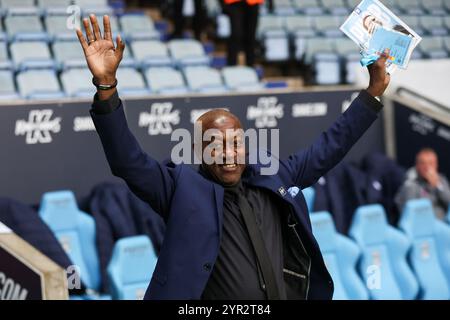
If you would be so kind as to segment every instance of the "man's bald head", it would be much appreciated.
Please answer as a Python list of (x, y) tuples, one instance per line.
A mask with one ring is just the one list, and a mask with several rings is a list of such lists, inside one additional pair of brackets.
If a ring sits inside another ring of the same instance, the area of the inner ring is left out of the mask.
[[(213, 109), (200, 116), (195, 124), (201, 126), (202, 135), (206, 135), (212, 131), (214, 131), (212, 142), (203, 140), (201, 157), (203, 166), (217, 182), (225, 186), (234, 185), (238, 183), (245, 168), (245, 161), (241, 162), (239, 159), (245, 159), (245, 147), (243, 131), (241, 123), (238, 117), (225, 109)], [(208, 159), (213, 159), (213, 161), (205, 161), (205, 156)]]
[(242, 129), (241, 123), (238, 117), (226, 109), (219, 108), (217, 109), (213, 109), (202, 114), (196, 121), (202, 123), (202, 132), (208, 129), (221, 129), (225, 124), (227, 129)]

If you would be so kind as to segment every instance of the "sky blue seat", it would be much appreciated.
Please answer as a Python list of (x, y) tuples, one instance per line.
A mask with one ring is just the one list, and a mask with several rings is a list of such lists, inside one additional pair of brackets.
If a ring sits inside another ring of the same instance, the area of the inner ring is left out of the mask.
[(95, 222), (93, 218), (87, 214), (79, 210), (74, 194), (70, 191), (58, 191), (54, 192), (48, 192), (43, 195), (39, 211), (40, 216), (53, 232), (70, 258), (74, 265), (77, 265), (80, 271), (81, 279), (87, 288), (97, 291), (100, 287), (100, 271), (99, 262), (96, 245), (96, 235)]
[[(66, 12), (66, 7), (60, 9), (64, 11), (64, 14), (54, 14), (48, 15), (44, 17), (44, 24), (47, 31), (51, 40), (54, 41), (63, 40), (78, 41), (78, 39), (75, 30), (68, 28), (68, 16)], [(79, 23), (80, 29), (82, 25), (80, 16), (80, 20), (76, 22)], [(74, 24), (76, 23), (73, 19), (69, 21)]]
[(72, 4), (72, 0), (37, 0), (37, 5), (44, 14), (45, 15), (56, 14), (63, 15), (67, 15), (66, 11), (68, 7)]
[(293, 4), (296, 11), (304, 14), (311, 15), (318, 15), (323, 14), (325, 10), (322, 7), (319, 1), (320, 0), (293, 0)]
[(184, 74), (188, 85), (191, 91), (195, 92), (206, 93), (222, 93), (227, 91), (222, 79), (220, 72), (217, 70), (207, 66), (193, 66), (184, 68)]
[(422, 6), (422, 0), (395, 0), (396, 3), (398, 8), (402, 11), (408, 14), (411, 14), (420, 15), (424, 14), (424, 9)]
[(345, 0), (321, 0), (322, 6), (327, 9), (327, 11), (333, 15), (340, 15), (347, 16), (349, 12), (349, 10), (346, 3), (345, 4)]
[(11, 41), (48, 41), (49, 37), (47, 33), (44, 29), (40, 19), (40, 16), (36, 15), (9, 15), (5, 17), (4, 23), (6, 31)]
[(421, 16), (419, 19), (422, 28), (429, 34), (435, 36), (444, 36), (448, 34), (447, 28), (445, 26), (443, 17), (437, 16), (425, 15), (427, 16)]
[(313, 26), (313, 17), (305, 15), (293, 15), (284, 17), (283, 21), (284, 27), (289, 34), (292, 38), (301, 37), (315, 37), (316, 33)]
[[(306, 202), (308, 209), (310, 213), (313, 212), (314, 208), (315, 193), (315, 189), (313, 187), (309, 187), (304, 189), (303, 188), (302, 192)], [(290, 189), (289, 188), (288, 192), (296, 191)], [(293, 188), (295, 188), (294, 186)]]
[(59, 99), (65, 97), (65, 95), (62, 91), (55, 72), (54, 70), (27, 70), (19, 73), (16, 78), (17, 82), (18, 90), (21, 97), (25, 99), (36, 100), (48, 100)]
[(418, 46), (420, 50), (424, 57), (432, 59), (444, 59), (448, 57), (449, 53), (445, 47), (444, 40), (442, 37), (431, 36), (429, 37), (424, 37)]
[(28, 41), (24, 42), (15, 42), (10, 45), (10, 51), (13, 63), (15, 69), (20, 71), (32, 69), (54, 69), (56, 66), (47, 43), (39, 41)]
[(414, 275), (407, 262), (407, 252), (411, 245), (408, 239), (404, 234), (388, 224), (385, 212), (382, 206), (379, 204), (360, 206), (355, 212), (349, 234), (354, 239), (361, 249), (362, 257), (359, 267), (360, 274), (367, 285), (370, 298), (378, 300), (396, 300), (415, 299), (418, 293), (419, 287)]
[(142, 68), (156, 67), (167, 66), (172, 66), (173, 62), (169, 54), (169, 51), (166, 45), (162, 42), (158, 40), (140, 40), (131, 42), (131, 48), (133, 53), (136, 60)]
[(210, 58), (206, 54), (204, 48), (200, 42), (196, 40), (192, 39), (177, 39), (175, 40), (171, 40), (168, 44), (169, 51), (173, 60), (177, 65), (181, 67), (197, 65), (210, 65)]
[(161, 37), (160, 33), (156, 29), (153, 20), (148, 16), (144, 14), (125, 14), (120, 17), (119, 20), (121, 26), (122, 32), (127, 40), (159, 40)]
[(123, 67), (125, 68), (119, 68), (117, 71), (118, 89), (122, 96), (126, 97), (147, 96), (151, 93), (147, 86), (144, 80), (143, 74), (133, 68), (129, 68)]
[(187, 88), (182, 75), (181, 72), (171, 67), (159, 67), (155, 68), (150, 68), (145, 71), (145, 76), (149, 87), (152, 93), (159, 94), (179, 94), (188, 92), (188, 88)]
[(316, 31), (326, 37), (342, 37), (342, 33), (339, 28), (345, 20), (345, 16), (333, 16), (328, 15), (324, 16), (318, 16), (314, 17), (314, 23)]
[(226, 86), (231, 90), (244, 92), (245, 91), (259, 91), (264, 89), (264, 85), (259, 81), (256, 71), (252, 68), (245, 66), (231, 66), (229, 67), (224, 67), (222, 70), (222, 75)]
[(142, 300), (152, 277), (157, 261), (157, 257), (150, 239), (146, 235), (123, 238), (117, 241), (114, 247), (111, 259), (107, 267), (107, 271), (111, 288), (111, 294), (113, 299), (124, 300)]
[(80, 68), (86, 68), (86, 60), (84, 56), (83, 49), (78, 41), (57, 41), (52, 44), (52, 48), (54, 57), (56, 61), (57, 66), (61, 69)]
[(450, 270), (447, 269), (447, 277), (442, 262), (446, 263), (449, 268), (448, 262), (450, 251), (450, 228), (436, 218), (434, 214), (432, 205), (429, 199), (415, 199), (407, 202), (404, 207), (400, 220), (399, 225), (405, 232), (412, 242), (412, 250), (410, 256), (410, 260), (419, 282), (421, 289), (421, 297), (426, 300), (431, 299), (450, 299), (450, 290), (448, 280), (450, 274)]
[(331, 216), (329, 212), (317, 212), (310, 215), (314, 237), (316, 238), (324, 258), (325, 264), (332, 277), (334, 284), (334, 289), (333, 300), (367, 300), (369, 296), (364, 284), (356, 270), (356, 265), (360, 252), (358, 246), (351, 240), (337, 232)]
[(60, 76), (61, 81), (64, 92), (69, 97), (88, 98), (92, 98), (96, 92), (96, 88), (92, 84), (92, 75), (87, 68), (76, 68), (63, 71)]
[(12, 71), (8, 70), (0, 70), (0, 100), (13, 100), (18, 98), (18, 96), (14, 83), (14, 79)]
[(83, 12), (87, 14), (91, 14), (92, 13), (98, 15), (96, 16), (101, 16), (105, 14), (111, 15), (113, 12), (112, 8), (108, 5), (108, 0), (74, 0), (74, 4), (79, 6), (82, 10)]

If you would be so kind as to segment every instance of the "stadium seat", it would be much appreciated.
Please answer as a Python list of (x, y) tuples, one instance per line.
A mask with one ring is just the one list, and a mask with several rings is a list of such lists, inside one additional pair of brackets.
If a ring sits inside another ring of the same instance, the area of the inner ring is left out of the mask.
[(309, 15), (319, 15), (324, 13), (324, 11), (321, 6), (318, 0), (293, 0), (293, 4), (295, 9), (299, 12)]
[(92, 75), (87, 68), (82, 68), (78, 69), (70, 69), (62, 72), (60, 77), (63, 89), (67, 96), (71, 97), (75, 97), (92, 98), (96, 91), (95, 87), (92, 84)]
[(420, 16), (414, 15), (403, 15), (405, 16), (401, 16), (401, 19), (413, 30), (418, 34), (421, 36), (423, 36), (425, 32), (425, 31), (422, 27), (420, 21)]
[(284, 30), (278, 30), (280, 31), (266, 33), (264, 40), (264, 57), (266, 61), (273, 62), (285, 61), (289, 60), (290, 56), (289, 47), (289, 40), (287, 32)]
[(335, 39), (335, 47), (336, 51), (339, 55), (341, 63), (341, 70), (343, 73), (345, 78), (343, 82), (351, 84), (356, 81), (356, 75), (359, 67), (361, 69), (360, 61), (361, 57), (360, 50), (356, 44), (350, 39), (346, 38), (339, 39)]
[(12, 71), (6, 70), (0, 70), (0, 100), (13, 100), (18, 98), (18, 95), (16, 91), (14, 83), (14, 79)]
[(113, 12), (112, 8), (108, 5), (108, 0), (74, 0), (74, 4), (79, 6), (82, 10), (83, 12), (88, 14), (92, 13), (98, 15), (98, 16), (106, 14), (111, 15)]
[(65, 96), (60, 87), (55, 71), (51, 70), (29, 70), (19, 73), (17, 76), (17, 80), (18, 90), (22, 98), (27, 99), (45, 99), (56, 99), (61, 98)]
[(356, 265), (360, 252), (358, 246), (351, 240), (337, 232), (331, 216), (329, 212), (317, 212), (310, 215), (313, 233), (318, 243), (324, 259), (326, 267), (330, 273), (334, 283), (334, 287), (333, 300), (367, 300), (369, 296), (364, 284), (358, 274), (356, 269)]
[(9, 69), (8, 70), (12, 68), (12, 64), (10, 59), (9, 58), (8, 53), (7, 46), (6, 42), (2, 41), (0, 41), (0, 70), (7, 69)]
[(107, 268), (111, 290), (112, 298), (120, 300), (142, 300), (149, 284), (156, 265), (157, 259), (153, 246), (150, 240), (147, 236), (135, 236), (120, 239), (116, 243), (114, 247), (111, 260)]
[(48, 45), (44, 42), (30, 41), (28, 42), (15, 42), (10, 45), (10, 50), (13, 63), (16, 70), (41, 69), (51, 69), (55, 68), (55, 63), (52, 58)]
[(421, 15), (425, 13), (424, 12), (422, 5), (422, 1), (420, 0), (396, 0), (397, 7), (403, 12), (409, 14), (417, 15)]
[[(414, 200), (409, 200), (405, 205), (400, 220), (399, 225), (409, 238), (412, 243), (412, 250), (410, 254), (410, 260), (422, 290), (421, 294), (421, 298), (427, 300), (446, 299), (450, 299), (450, 289), (448, 281), (449, 274), (446, 274), (441, 263), (446, 255), (450, 255), (450, 228), (436, 218), (434, 214), (432, 205), (429, 199), (418, 199)], [(442, 243), (442, 237), (437, 236), (439, 228), (443, 228), (443, 235), (448, 234), (447, 242)], [(446, 271), (450, 274), (450, 269)]]
[[(304, 189), (303, 188), (302, 192), (306, 202), (308, 209), (310, 213), (313, 212), (314, 208), (315, 193), (315, 189), (313, 187), (309, 187)], [(287, 191), (289, 191), (290, 189)]]
[(204, 66), (193, 66), (191, 67), (186, 67), (184, 70), (184, 74), (188, 85), (191, 91), (195, 92), (208, 93), (222, 93), (227, 91), (223, 83), (221, 75), (219, 71), (210, 67)]
[(34, 7), (34, 0), (0, 0), (0, 7), (9, 10), (7, 9), (16, 8), (30, 8)]
[(274, 15), (267, 15), (265, 16), (261, 16), (258, 23), (257, 34), (258, 38), (260, 38), (264, 37), (265, 33), (269, 32), (270, 31), (277, 31), (282, 30), (284, 29), (284, 25), (283, 20), (284, 22), (285, 17), (282, 17)]
[(168, 47), (171, 55), (176, 64), (181, 67), (197, 65), (210, 65), (210, 60), (208, 56), (207, 56), (203, 47), (201, 43), (195, 40), (189, 39), (182, 40), (173, 40), (168, 43)]
[(170, 66), (173, 64), (169, 54), (168, 48), (165, 44), (158, 40), (147, 40), (145, 41), (133, 41), (131, 44), (131, 49), (133, 53), (135, 58), (141, 67), (144, 68), (162, 66)]
[(48, 35), (45, 31), (38, 15), (13, 15), (11, 16), (7, 16), (4, 20), (6, 31), (11, 42), (12, 41), (48, 41), (49, 39)]
[(300, 37), (314, 37), (316, 34), (313, 28), (313, 21), (312, 17), (305, 15), (295, 15), (289, 16), (284, 17), (284, 27), (293, 38)]
[(347, 4), (347, 8), (348, 7), (350, 11), (352, 11), (362, 2), (359, 0), (346, 0)]
[(377, 204), (373, 205), (360, 206), (355, 212), (349, 234), (356, 242), (359, 246), (362, 252), (362, 258), (360, 264), (360, 274), (367, 285), (371, 299), (403, 300), (408, 299), (415, 299), (418, 293), (419, 287), (412, 271), (408, 265), (406, 256), (407, 252), (411, 245), (407, 237), (402, 233), (388, 224), (384, 210), (381, 205)]
[(188, 92), (188, 89), (187, 89), (181, 73), (173, 68), (169, 67), (159, 67), (157, 68), (150, 68), (145, 71), (145, 76), (147, 80), (148, 85), (152, 93), (163, 94), (179, 94)]
[(343, 17), (339, 16), (332, 16), (326, 15), (328, 16), (316, 16), (314, 19), (315, 27), (317, 31), (321, 34), (326, 37), (340, 37), (344, 34), (339, 29), (343, 22), (344, 22)]
[(429, 14), (434, 15), (446, 15), (447, 13), (445, 9), (443, 0), (427, 0), (426, 3), (427, 4), (423, 6), (424, 8)]
[(230, 90), (239, 91), (258, 91), (264, 88), (263, 84), (260, 83), (257, 75), (255, 70), (249, 67), (243, 66), (230, 66), (222, 69), (222, 73), (224, 80), (225, 84)]
[(449, 16), (443, 17), (443, 22), (445, 27), (450, 31), (450, 14)]
[(442, 17), (438, 16), (421, 16), (420, 18), (420, 22), (421, 26), (428, 34), (436, 36), (443, 36), (448, 34), (447, 30), (444, 24), (444, 21)]
[(71, 0), (37, 0), (37, 5), (43, 14), (44, 16), (55, 15), (62, 15), (67, 17), (67, 8), (71, 5), (73, 1)]
[(160, 33), (156, 30), (153, 22), (149, 16), (142, 14), (126, 14), (119, 17), (120, 24), (122, 28), (122, 31), (126, 39), (130, 40), (160, 40)]
[(231, 22), (229, 16), (225, 14), (218, 14), (216, 18), (217, 29), (216, 33), (218, 37), (224, 39), (228, 38), (231, 34)]
[(286, 16), (290, 15), (295, 14), (295, 8), (294, 8), (292, 3), (291, 0), (276, 0), (278, 1), (274, 1), (274, 10), (275, 14), (282, 16)]
[[(67, 19), (68, 19), (67, 15), (47, 15), (44, 19), (44, 23), (47, 31), (52, 41), (65, 40), (70, 40), (77, 41), (77, 38), (75, 30), (72, 30), (67, 27)], [(80, 21), (80, 28), (81, 26), (81, 19)]]
[(78, 41), (61, 41), (59, 42), (54, 42), (52, 45), (52, 50), (57, 64), (59, 68), (63, 69), (76, 68), (86, 68), (86, 60), (84, 56), (83, 49)]
[(74, 264), (77, 265), (80, 271), (81, 279), (87, 288), (97, 291), (100, 287), (100, 271), (99, 262), (97, 254), (95, 221), (91, 216), (79, 210), (73, 192), (69, 191), (46, 192), (43, 196), (39, 210), (39, 215), (43, 220), (51, 229)]
[(423, 56), (430, 59), (442, 59), (446, 58), (450, 55), (449, 54), (444, 46), (444, 42), (443, 38), (439, 37), (423, 37), (423, 38), (420, 44), (419, 43), (419, 48)]
[(150, 94), (150, 91), (147, 86), (145, 82), (142, 74), (133, 68), (119, 68), (117, 71), (118, 89), (122, 96), (126, 97), (135, 96), (145, 96)]
[(328, 10), (332, 15), (348, 15), (349, 11), (346, 4), (344, 0), (321, 0), (322, 6)]

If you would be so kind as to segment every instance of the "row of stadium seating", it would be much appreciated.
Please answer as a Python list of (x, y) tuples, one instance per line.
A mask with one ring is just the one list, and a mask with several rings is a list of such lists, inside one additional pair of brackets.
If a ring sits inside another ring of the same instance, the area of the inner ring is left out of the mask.
[[(189, 66), (180, 70), (170, 67), (156, 67), (145, 69), (144, 74), (133, 68), (119, 68), (117, 76), (119, 84), (118, 88), (122, 97), (165, 94), (166, 95), (188, 93), (221, 93), (229, 91), (253, 91), (262, 90), (265, 86), (259, 80), (255, 70), (248, 67), (241, 66), (224, 68), (220, 71), (208, 66)], [(63, 71), (58, 79), (57, 71), (51, 70), (28, 70), (18, 73), (16, 79), (11, 71), (5, 70), (0, 70), (0, 100), (10, 100), (19, 98), (39, 100), (56, 99), (67, 97), (93, 97), (95, 89), (91, 82), (92, 76), (87, 68), (75, 68)], [(15, 80), (19, 91), (16, 91)]]
[[(337, 233), (330, 213), (324, 212), (311, 213), (313, 232), (320, 246), (327, 267), (334, 281), (335, 289), (333, 299), (450, 299), (450, 226), (435, 218), (431, 204), (428, 200), (410, 200), (405, 207), (399, 226), (401, 230), (388, 225), (384, 210), (381, 205), (368, 205), (359, 207), (356, 211), (350, 231), (350, 239)], [(157, 257), (148, 237), (143, 236), (120, 239), (115, 245), (108, 269), (111, 285), (111, 295), (99, 295), (100, 279), (98, 260), (95, 239), (96, 228), (94, 219), (89, 215), (79, 210), (73, 193), (69, 191), (44, 193), (39, 211), (40, 217), (52, 230), (74, 264), (78, 266), (82, 280), (90, 290), (91, 294), (71, 298), (96, 299), (141, 299), (156, 265)], [(313, 188), (302, 190), (310, 207), (314, 195)]]
[[(399, 224), (400, 230), (388, 224), (384, 208), (378, 204), (361, 206), (355, 212), (349, 234), (349, 238), (337, 232), (331, 214), (327, 212), (317, 212), (310, 214), (313, 231), (324, 257), (325, 263), (334, 281), (335, 289), (333, 299), (390, 299), (398, 300), (411, 299), (450, 299), (450, 224), (450, 209), (447, 218), (447, 223), (443, 222), (435, 217), (431, 203), (428, 199), (409, 200), (403, 211)], [(309, 207), (313, 205), (314, 189), (308, 188), (303, 191)]]
[(150, 239), (146, 236), (138, 236), (123, 238), (116, 242), (107, 269), (110, 287), (110, 295), (98, 295), (101, 283), (100, 267), (96, 243), (96, 230), (95, 221), (93, 217), (79, 210), (74, 194), (70, 191), (58, 191), (44, 194), (38, 214), (53, 232), (72, 262), (76, 267), (82, 281), (88, 289), (85, 296), (72, 296), (71, 299), (116, 299), (127, 300), (142, 299), (152, 276), (157, 260), (156, 254)]

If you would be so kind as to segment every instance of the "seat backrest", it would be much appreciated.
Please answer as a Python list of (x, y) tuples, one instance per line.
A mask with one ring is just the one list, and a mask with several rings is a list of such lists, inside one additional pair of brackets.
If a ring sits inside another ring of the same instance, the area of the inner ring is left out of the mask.
[(272, 30), (279, 30), (284, 28), (284, 26), (283, 17), (282, 17), (275, 15), (268, 15), (264, 16), (261, 16), (259, 21), (258, 23), (258, 27), (257, 34), (262, 35), (266, 32)]
[(34, 33), (43, 31), (43, 27), (39, 16), (32, 15), (28, 16), (16, 15), (18, 16), (7, 16), (5, 19), (5, 26), (8, 34), (13, 35), (20, 33)]
[(128, 14), (127, 14), (120, 17), (120, 24), (121, 26), (123, 31), (127, 33), (140, 32), (144, 32), (151, 31), (155, 29), (154, 24), (150, 17), (146, 15)]
[(434, 50), (443, 50), (443, 39), (440, 37), (423, 37), (421, 42), (419, 45), (422, 51), (427, 52)]
[(34, 0), (0, 0), (0, 6), (3, 8), (26, 7), (33, 7), (34, 5)]
[(171, 55), (175, 60), (179, 60), (184, 58), (195, 57), (202, 57), (206, 55), (205, 51), (202, 45), (199, 41), (190, 39), (185, 39), (181, 40), (173, 40), (168, 43), (168, 47)]
[(150, 240), (146, 235), (123, 238), (117, 241), (114, 247), (111, 259), (107, 269), (111, 287), (111, 291), (113, 299), (128, 300), (142, 300), (149, 284), (156, 265), (157, 259), (153, 246)]
[(162, 67), (160, 68), (149, 68), (145, 73), (146, 79), (147, 77), (147, 82), (152, 92), (158, 93), (167, 89), (176, 88), (185, 88), (185, 84), (181, 73), (173, 68), (167, 67)]
[[(67, 28), (67, 21), (68, 17), (64, 15), (48, 15), (47, 17), (46, 15), (44, 22), (47, 32), (51, 35), (66, 34), (75, 33), (75, 31)], [(81, 25), (81, 19), (80, 21), (80, 27)], [(76, 40), (76, 35), (74, 37)]]
[[(360, 265), (360, 272), (368, 287), (370, 295), (372, 299), (385, 299), (392, 300), (409, 299), (400, 285), (411, 279), (410, 272), (407, 274), (408, 278), (396, 271), (398, 265), (404, 266), (406, 259), (406, 248), (402, 248), (399, 244), (393, 246), (393, 242), (397, 241), (397, 237), (390, 236), (393, 233), (401, 237), (400, 233), (388, 225), (385, 212), (381, 205), (375, 204), (359, 207), (355, 212), (349, 234), (358, 244), (362, 252), (362, 257)], [(403, 277), (400, 281), (397, 277)]]
[(47, 60), (52, 59), (50, 51), (48, 45), (44, 42), (29, 41), (31, 42), (15, 42), (10, 45), (10, 49), (12, 58), (15, 64), (19, 64), (23, 62), (27, 62), (29, 60)]
[(119, 90), (122, 89), (142, 89), (146, 88), (146, 85), (143, 77), (142, 74), (135, 69), (133, 68), (119, 68), (117, 71), (118, 86)]
[(438, 242), (437, 229), (437, 219), (434, 214), (432, 205), (430, 199), (415, 199), (407, 201), (402, 212), (399, 225), (405, 232), (413, 244), (410, 256), (411, 263), (421, 286), (423, 299), (450, 299), (450, 291), (439, 255), (438, 246), (443, 245)]
[(315, 190), (313, 187), (309, 187), (304, 189), (303, 188), (302, 192), (306, 202), (308, 209), (310, 213), (313, 212), (314, 208), (313, 209), (315, 197)]
[(87, 214), (79, 210), (73, 192), (69, 191), (46, 192), (42, 199), (39, 211), (39, 215), (54, 233), (73, 263), (78, 267), (80, 271), (81, 279), (87, 287), (94, 290), (98, 290), (100, 286), (100, 272), (96, 244), (96, 237), (95, 222), (93, 218)]
[(83, 8), (86, 7), (92, 8), (93, 7), (108, 7), (108, 0), (75, 0), (75, 4)]
[(61, 82), (64, 90), (68, 96), (73, 97), (92, 97), (95, 93), (95, 87), (93, 87), (91, 82), (92, 76), (88, 69), (69, 69), (71, 70), (64, 71), (61, 75)]
[(83, 51), (81, 46), (79, 42), (75, 41), (62, 41), (58, 42), (53, 42), (52, 47), (55, 59), (60, 63), (66, 62), (69, 60), (85, 60)]
[(135, 58), (139, 61), (149, 58), (165, 58), (169, 57), (168, 48), (163, 42), (155, 40), (148, 40), (144, 41), (133, 41), (131, 45), (132, 50)]
[(312, 28), (313, 24), (313, 20), (310, 16), (298, 15), (294, 15), (292, 16), (286, 16), (284, 19), (284, 25), (288, 32), (294, 32), (300, 29), (308, 29)]
[(5, 94), (13, 94), (16, 92), (13, 77), (13, 73), (10, 71), (4, 70), (0, 70), (0, 95)]
[(258, 77), (255, 70), (249, 67), (245, 66), (233, 66), (231, 67), (226, 67), (222, 69), (222, 73), (226, 86), (232, 89), (237, 89), (241, 86), (251, 85), (255, 85), (259, 83)]
[(17, 83), (19, 91), (21, 96), (28, 99), (43, 95), (56, 96), (60, 94), (61, 92), (60, 86), (58, 80), (54, 71), (50, 70), (30, 70), (28, 71), (22, 72), (17, 75)]
[(215, 88), (224, 87), (221, 76), (219, 71), (210, 67), (202, 66), (193, 66), (184, 68), (184, 72), (187, 82), (187, 83), (191, 90), (196, 91), (200, 91), (200, 90), (214, 87)]
[(72, 2), (72, 0), (37, 0), (37, 3), (39, 7), (44, 8), (57, 8), (55, 7), (63, 8), (61, 7), (67, 8)]
[(310, 216), (313, 232), (323, 255), (326, 266), (332, 277), (334, 284), (333, 300), (362, 299), (368, 299), (368, 293), (356, 270), (356, 263), (360, 253), (358, 246), (352, 241), (346, 237), (338, 234), (335, 227), (330, 212), (317, 212)]

